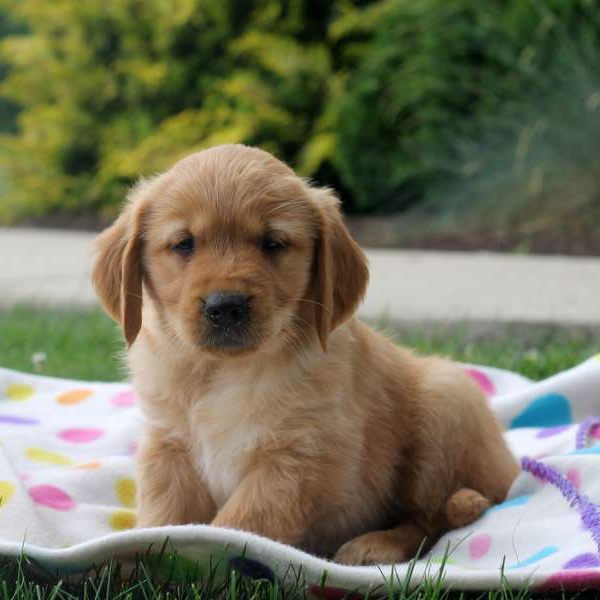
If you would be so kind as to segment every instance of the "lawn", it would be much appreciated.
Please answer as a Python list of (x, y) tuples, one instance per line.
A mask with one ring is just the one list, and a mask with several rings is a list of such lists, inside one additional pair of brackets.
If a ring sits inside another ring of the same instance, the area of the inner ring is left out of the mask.
[[(123, 347), (122, 337), (116, 325), (100, 310), (86, 312), (73, 310), (41, 310), (24, 307), (20, 307), (7, 311), (0, 311), (0, 366), (30, 372), (36, 371), (33, 361), (34, 354), (44, 353), (47, 359), (36, 369), (45, 374), (76, 379), (106, 381), (125, 379), (126, 374), (120, 359)], [(421, 326), (396, 328), (388, 323), (375, 324), (388, 333), (393, 340), (416, 349), (420, 352), (444, 355), (460, 361), (484, 364), (516, 371), (534, 379), (539, 379), (570, 367), (600, 351), (600, 337), (586, 330), (545, 327), (501, 326), (490, 328), (458, 326)]]
[[(115, 324), (103, 313), (99, 310), (88, 312), (72, 310), (40, 310), (32, 308), (19, 307), (6, 311), (0, 311), (0, 366), (30, 372), (40, 372), (51, 375), (76, 379), (106, 381), (125, 379), (125, 375), (118, 357), (122, 347), (121, 336)], [(36, 369), (32, 360), (34, 355), (44, 353), (46, 360)]]
[[(0, 366), (26, 371), (87, 380), (117, 380), (126, 377), (119, 358), (122, 348), (122, 337), (116, 326), (100, 311), (81, 312), (73, 310), (65, 311), (20, 307), (0, 312)], [(507, 326), (492, 328), (458, 326), (450, 327), (439, 326), (395, 328), (387, 324), (391, 339), (416, 348), (419, 352), (441, 354), (461, 361), (485, 364), (518, 371), (534, 379), (539, 379), (575, 365), (599, 351), (600, 343), (592, 332), (573, 329)], [(116, 565), (86, 575), (80, 580), (62, 581), (52, 578), (44, 578), (23, 559), (20, 563), (13, 561), (0, 561), (0, 600), (16, 599), (69, 598), (175, 598), (274, 599), (311, 598), (302, 587), (283, 590), (267, 581), (255, 582), (232, 572), (226, 583), (217, 583), (210, 578), (178, 580), (160, 578), (143, 560), (132, 575), (121, 575)], [(413, 593), (399, 593), (396, 598), (437, 599), (460, 596), (443, 591), (435, 582), (426, 582)], [(462, 596), (468, 598), (527, 598), (527, 592), (515, 593), (505, 590), (496, 593), (472, 594)], [(46, 359), (34, 365), (32, 357), (42, 352)], [(323, 595), (324, 600), (335, 597)]]

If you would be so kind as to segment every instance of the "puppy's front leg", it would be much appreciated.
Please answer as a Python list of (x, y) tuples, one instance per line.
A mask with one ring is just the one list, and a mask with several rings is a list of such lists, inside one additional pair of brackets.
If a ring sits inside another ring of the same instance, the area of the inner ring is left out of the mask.
[(285, 472), (282, 465), (271, 464), (255, 468), (247, 474), (229, 499), (219, 511), (212, 523), (215, 526), (249, 531), (291, 545), (298, 545), (305, 539), (315, 515), (315, 493), (303, 493), (301, 482), (311, 481), (304, 474)]
[(146, 527), (195, 523), (209, 523), (216, 513), (216, 506), (208, 490), (198, 475), (191, 461), (188, 449), (184, 443), (157, 432), (153, 432), (147, 435), (138, 452), (137, 462), (138, 468), (137, 527)]

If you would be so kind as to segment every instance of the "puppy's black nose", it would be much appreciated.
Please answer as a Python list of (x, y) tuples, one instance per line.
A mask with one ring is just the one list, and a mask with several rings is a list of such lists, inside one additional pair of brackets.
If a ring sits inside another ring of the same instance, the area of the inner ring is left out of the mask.
[(220, 328), (241, 326), (248, 321), (250, 312), (250, 300), (247, 295), (233, 292), (216, 292), (208, 296), (205, 300), (203, 308), (204, 317), (214, 326)]

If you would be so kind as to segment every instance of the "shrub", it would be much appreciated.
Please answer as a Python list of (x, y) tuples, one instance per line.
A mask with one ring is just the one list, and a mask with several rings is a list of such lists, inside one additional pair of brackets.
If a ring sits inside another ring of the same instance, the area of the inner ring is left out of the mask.
[(364, 212), (419, 209), (463, 218), (465, 211), (487, 217), (510, 196), (520, 208), (505, 213), (529, 220), (550, 197), (581, 195), (576, 185), (554, 183), (559, 165), (569, 165), (570, 181), (586, 181), (585, 202), (593, 202), (600, 189), (590, 157), (596, 155), (598, 67), (600, 62), (600, 9), (593, 0), (327, 0), (171, 0), (0, 0), (0, 8), (22, 27), (1, 40), (0, 57), (10, 69), (0, 88), (7, 109), (19, 106), (16, 131), (3, 126), (0, 138), (0, 223), (53, 211), (114, 215), (126, 188), (136, 177), (164, 169), (185, 154), (220, 142), (242, 142), (267, 148), (306, 175), (342, 190), (347, 211)]
[[(523, 118), (523, 98), (545, 81), (547, 71), (560, 61), (569, 61), (569, 68), (579, 69), (582, 57), (575, 52), (567, 52), (566, 41), (594, 46), (580, 49), (600, 55), (600, 11), (591, 0), (458, 0), (452, 3), (441, 0), (385, 0), (377, 6), (352, 15), (344, 30), (366, 30), (371, 39), (369, 47), (349, 81), (336, 122), (339, 140), (335, 160), (344, 182), (353, 192), (356, 208), (362, 211), (408, 208), (439, 189), (440, 184), (453, 178), (461, 166), (456, 154), (466, 143), (489, 135), (491, 119), (498, 130)], [(593, 38), (579, 39), (578, 34), (585, 23)], [(564, 44), (556, 45), (557, 36), (561, 31)]]
[(34, 0), (1, 0), (12, 15), (26, 24), (29, 32), (7, 38), (2, 45), (2, 57), (12, 68), (1, 89), (3, 95), (21, 106), (17, 135), (4, 135), (0, 140), (3, 177), (9, 189), (1, 196), (0, 221), (54, 210), (115, 212), (126, 186), (138, 176), (162, 170), (187, 153), (221, 142), (241, 142), (260, 145), (299, 167), (306, 176), (318, 173), (333, 148), (326, 106), (337, 86), (326, 41), (326, 29), (336, 2), (329, 0), (318, 3), (317, 11), (309, 0), (255, 0), (241, 3), (234, 0), (177, 0), (168, 3), (157, 0), (57, 0), (51, 3)]
[(436, 186), (430, 186), (423, 208), (435, 214), (438, 228), (454, 229), (467, 227), (471, 230), (496, 229), (522, 238), (525, 247), (538, 236), (554, 238), (558, 244), (564, 239), (572, 240), (567, 245), (573, 250), (589, 252), (600, 240), (596, 224), (600, 215), (600, 171), (596, 160), (600, 150), (600, 12), (590, 2), (562, 3), (537, 4), (542, 12), (544, 27), (535, 45), (530, 46), (527, 69), (522, 76), (521, 92), (498, 108), (495, 114), (476, 115), (473, 126), (478, 136), (463, 136), (454, 145), (455, 156), (450, 174)]

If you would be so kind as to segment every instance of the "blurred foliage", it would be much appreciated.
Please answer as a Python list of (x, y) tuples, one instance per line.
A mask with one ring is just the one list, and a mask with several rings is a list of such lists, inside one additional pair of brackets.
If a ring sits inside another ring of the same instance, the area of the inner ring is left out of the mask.
[(525, 241), (550, 232), (555, 236), (572, 239), (570, 246), (597, 244), (591, 238), (599, 239), (597, 225), (600, 218), (600, 174), (597, 157), (600, 152), (600, 11), (594, 2), (538, 4), (543, 26), (536, 33), (537, 38), (522, 58), (521, 93), (517, 90), (491, 113), (478, 113), (474, 116), (471, 133), (456, 139), (452, 147), (454, 155), (448, 175), (429, 187), (427, 201), (422, 201), (419, 210), (435, 214), (432, 224), (437, 230), (463, 228), (476, 229), (493, 223), (497, 231), (511, 231)]
[[(19, 110), (18, 105), (4, 97), (0, 96), (0, 133), (16, 133), (16, 116)], [(23, 27), (19, 24), (10, 19), (8, 15), (0, 9), (0, 40), (5, 37), (19, 33), (23, 33)], [(0, 63), (0, 82), (4, 80), (8, 71), (8, 65)]]
[[(0, 222), (55, 211), (114, 214), (128, 185), (140, 175), (162, 170), (189, 152), (223, 142), (241, 142), (263, 146), (296, 167), (300, 173), (342, 190), (348, 211), (400, 210), (418, 205), (437, 209), (434, 201), (470, 176), (474, 198), (493, 161), (493, 140), (501, 136), (504, 150), (503, 173), (513, 173), (512, 155), (522, 156), (524, 130), (537, 129), (525, 107), (544, 108), (546, 121), (564, 116), (559, 101), (552, 110), (544, 103), (552, 92), (571, 93), (573, 80), (564, 80), (566, 72), (580, 79), (586, 105), (595, 105), (588, 93), (597, 93), (597, 62), (600, 58), (600, 10), (592, 0), (325, 0), (315, 3), (308, 0), (67, 0), (0, 0), (0, 9), (16, 27), (7, 37), (0, 27), (0, 58), (10, 69), (0, 88), (3, 99), (19, 107), (15, 131), (5, 130), (0, 139)], [(513, 189), (525, 185), (511, 176)], [(561, 124), (564, 131), (579, 123)]]
[(327, 43), (327, 25), (337, 4), (353, 8), (351, 0), (338, 3), (328, 0), (315, 4), (307, 0), (270, 1), (202, 0), (55, 0), (2, 0), (1, 4), (15, 20), (25, 23), (29, 33), (5, 38), (0, 49), (3, 60), (10, 65), (10, 74), (1, 87), (2, 95), (23, 107), (18, 117), (18, 134), (3, 136), (0, 141), (2, 168), (8, 187), (0, 208), (0, 220), (58, 209), (70, 211), (115, 211), (122, 198), (125, 186), (141, 174), (152, 173), (165, 168), (189, 152), (223, 142), (242, 142), (259, 145), (298, 166), (306, 175), (315, 175), (332, 153), (331, 120), (327, 111), (340, 87)]
[[(339, 116), (337, 164), (360, 209), (369, 210), (373, 207), (397, 209), (411, 206), (433, 195), (442, 196), (437, 185), (455, 181), (457, 176), (469, 174), (481, 157), (473, 142), (503, 132), (503, 141), (509, 152), (517, 151), (519, 130), (530, 127), (526, 110), (538, 111), (555, 92), (570, 93), (565, 81), (552, 80), (547, 72), (563, 61), (569, 70), (578, 71), (589, 58), (596, 63), (600, 58), (600, 9), (594, 0), (469, 0), (446, 2), (439, 0), (385, 0), (359, 13), (350, 14), (342, 31), (357, 28), (373, 32), (368, 49), (349, 80)], [(587, 28), (588, 38), (581, 35), (582, 26)]]

